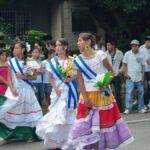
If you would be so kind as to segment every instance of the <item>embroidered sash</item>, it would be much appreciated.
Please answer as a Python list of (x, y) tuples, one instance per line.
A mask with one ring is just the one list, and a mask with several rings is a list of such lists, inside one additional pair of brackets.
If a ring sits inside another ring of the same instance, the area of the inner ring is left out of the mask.
[(91, 80), (95, 78), (97, 75), (86, 63), (80, 55), (77, 57), (76, 58), (74, 61), (75, 64), (79, 70), (79, 71), (83, 73), (87, 79), (91, 79)]
[[(85, 76), (86, 78), (90, 80), (95, 79), (95, 78), (97, 75), (86, 63), (80, 55), (77, 57), (76, 58), (74, 61), (75, 64), (81, 73), (82, 72)], [(104, 88), (103, 90), (103, 94), (106, 96), (110, 96), (110, 90), (108, 88)]]
[[(78, 95), (77, 90), (77, 84), (75, 80), (70, 82), (64, 83), (67, 85), (68, 89), (68, 108), (73, 108), (74, 110), (77, 106)], [(61, 75), (57, 69), (57, 66), (60, 65), (58, 61), (58, 59), (56, 55), (50, 62), (50, 66), (52, 70), (58, 78), (62, 81), (63, 79)]]
[[(23, 71), (20, 65), (18, 59), (17, 58), (14, 58), (9, 60), (10, 65), (13, 71), (14, 71), (14, 73), (18, 73), (16, 70), (16, 69), (19, 70), (19, 73), (21, 73), (22, 75), (24, 75)], [(35, 90), (35, 87), (31, 81), (25, 79), (21, 79), (33, 88), (33, 90)], [(15, 70), (15, 66), (17, 67)], [(17, 64), (15, 65), (15, 64)]]

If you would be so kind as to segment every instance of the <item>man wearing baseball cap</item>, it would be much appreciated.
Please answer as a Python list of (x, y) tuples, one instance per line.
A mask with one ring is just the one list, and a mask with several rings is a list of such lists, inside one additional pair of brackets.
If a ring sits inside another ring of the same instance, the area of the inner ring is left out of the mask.
[(125, 100), (126, 108), (124, 112), (124, 114), (129, 114), (131, 112), (133, 104), (133, 96), (132, 94), (135, 87), (137, 88), (138, 94), (138, 112), (140, 113), (144, 113), (147, 111), (144, 108), (144, 88), (143, 84), (144, 80), (144, 61), (141, 54), (140, 54), (139, 50), (139, 46), (140, 44), (138, 40), (132, 40), (130, 44), (131, 46), (131, 50), (126, 52), (124, 58), (123, 57), (124, 70), (124, 74), (126, 78), (126, 89)]
[(131, 46), (134, 45), (140, 45), (139, 41), (137, 40), (132, 40), (130, 44)]

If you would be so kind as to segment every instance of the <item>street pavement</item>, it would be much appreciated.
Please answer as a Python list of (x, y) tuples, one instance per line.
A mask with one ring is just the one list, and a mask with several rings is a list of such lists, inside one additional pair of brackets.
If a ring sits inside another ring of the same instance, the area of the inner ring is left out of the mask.
[[(134, 113), (124, 116), (123, 114), (123, 117), (127, 122), (132, 133), (135, 139), (135, 141), (123, 149), (124, 150), (150, 150), (150, 112), (146, 114), (142, 114)], [(17, 142), (19, 143), (15, 143), (4, 145), (5, 146), (0, 146), (0, 150), (44, 150), (42, 142), (29, 143), (21, 142)]]

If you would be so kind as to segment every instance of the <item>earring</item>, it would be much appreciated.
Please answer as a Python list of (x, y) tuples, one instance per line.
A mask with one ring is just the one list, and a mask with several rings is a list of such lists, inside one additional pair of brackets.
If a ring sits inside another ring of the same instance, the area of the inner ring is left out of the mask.
[(84, 50), (87, 51), (88, 51), (92, 48), (88, 45), (85, 45), (85, 46)]

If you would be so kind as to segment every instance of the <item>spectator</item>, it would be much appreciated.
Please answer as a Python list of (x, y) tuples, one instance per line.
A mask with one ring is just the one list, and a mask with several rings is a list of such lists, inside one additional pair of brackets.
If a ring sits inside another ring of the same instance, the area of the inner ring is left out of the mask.
[(150, 101), (149, 103), (150, 95), (150, 35), (148, 36), (146, 36), (145, 40), (145, 44), (140, 47), (140, 52), (141, 52), (144, 59), (145, 65), (145, 82), (146, 80), (145, 85), (145, 89), (144, 98), (144, 102), (146, 109), (149, 109), (150, 107)]
[(115, 90), (115, 94), (118, 106), (120, 110), (121, 113), (123, 111), (122, 108), (123, 110), (122, 106), (121, 91), (121, 73), (123, 70), (122, 63), (123, 57), (123, 53), (119, 50), (116, 48), (114, 41), (108, 41), (106, 44), (107, 50), (106, 52), (108, 60), (109, 60), (109, 62), (112, 66), (115, 73), (115, 75), (113, 79), (111, 84), (112, 84)]
[(124, 112), (124, 114), (129, 114), (132, 109), (133, 103), (133, 97), (132, 93), (135, 87), (137, 87), (138, 95), (138, 112), (141, 113), (146, 113), (146, 110), (144, 108), (144, 98), (143, 100), (144, 92), (144, 88), (143, 84), (144, 80), (144, 60), (140, 52), (139, 51), (139, 41), (137, 40), (132, 40), (130, 44), (131, 44), (131, 50), (125, 53), (125, 55), (123, 61), (124, 65), (124, 69), (126, 80), (126, 91), (125, 100), (126, 108)]

